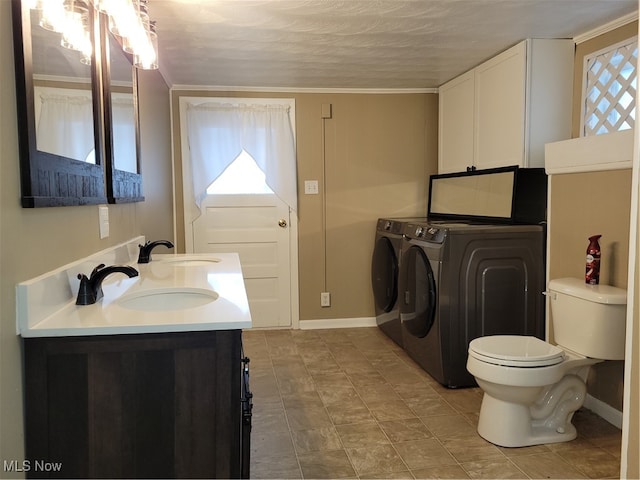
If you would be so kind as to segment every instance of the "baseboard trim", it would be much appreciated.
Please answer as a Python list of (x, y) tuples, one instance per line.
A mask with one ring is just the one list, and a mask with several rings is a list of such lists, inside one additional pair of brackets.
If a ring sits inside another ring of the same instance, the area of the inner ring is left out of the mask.
[(358, 317), (354, 318), (326, 319), (302, 320), (299, 321), (299, 328), (302, 330), (325, 329), (340, 328), (348, 328), (371, 327), (377, 325), (375, 317)]
[(613, 407), (592, 396), (587, 393), (584, 403), (584, 407), (588, 409), (608, 422), (620, 429), (622, 428), (622, 413)]

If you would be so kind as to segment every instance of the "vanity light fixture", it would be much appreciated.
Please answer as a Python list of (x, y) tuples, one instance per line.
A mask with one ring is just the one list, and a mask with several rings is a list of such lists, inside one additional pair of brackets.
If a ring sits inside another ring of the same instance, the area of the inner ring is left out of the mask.
[[(146, 69), (158, 69), (158, 62), (157, 35), (154, 21), (150, 21), (148, 13), (148, 0), (91, 0), (95, 8), (109, 17), (109, 29), (119, 41), (124, 51), (134, 56), (134, 64), (137, 68)], [(48, 30), (62, 34), (61, 45), (67, 48), (82, 52), (82, 63), (90, 64), (92, 52), (90, 37), (88, 0), (27, 0), (29, 7), (40, 12), (39, 26)]]
[(144, 69), (158, 69), (157, 52), (157, 36), (155, 30), (155, 22), (151, 22), (148, 13), (148, 0), (92, 0), (96, 9), (109, 16), (109, 30), (119, 39), (124, 51), (145, 60), (134, 63), (136, 67)]
[(134, 52), (134, 66), (141, 69), (158, 69), (157, 43), (156, 22), (151, 20), (147, 25), (146, 35), (147, 35), (149, 42), (141, 44), (145, 47)]

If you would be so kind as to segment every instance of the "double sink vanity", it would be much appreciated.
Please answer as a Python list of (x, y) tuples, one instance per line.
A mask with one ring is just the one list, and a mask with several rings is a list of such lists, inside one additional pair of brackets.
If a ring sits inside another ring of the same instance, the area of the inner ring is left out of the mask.
[[(251, 318), (238, 254), (165, 254), (163, 246), (154, 250), (149, 263), (137, 263), (140, 244), (145, 240), (140, 237), (23, 283), (17, 286), (17, 328), (24, 341), (25, 365), (25, 407), (26, 458), (33, 465), (47, 463), (61, 468), (47, 471), (29, 470), (28, 476), (93, 477), (169, 477), (248, 478), (251, 396), (248, 386), (248, 361), (242, 353), (242, 329), (251, 327)], [(95, 303), (80, 305), (80, 275), (88, 276), (100, 264), (123, 266), (122, 271), (111, 271), (98, 285)]]

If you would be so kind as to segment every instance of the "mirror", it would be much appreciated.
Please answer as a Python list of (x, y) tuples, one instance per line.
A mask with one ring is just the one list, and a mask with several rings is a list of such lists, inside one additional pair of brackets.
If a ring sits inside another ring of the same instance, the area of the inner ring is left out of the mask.
[[(12, 0), (15, 58), (22, 202), (23, 207), (34, 207), (97, 204), (106, 202), (103, 165), (101, 113), (99, 97), (99, 73), (94, 54), (86, 54), (63, 47), (61, 35), (47, 30), (40, 26), (39, 12), (31, 10), (19, 0)], [(90, 5), (85, 5), (84, 18), (92, 39), (95, 31), (96, 15)]]
[[(94, 119), (91, 73), (91, 56), (86, 57), (80, 52), (62, 47), (60, 34), (41, 27), (32, 28), (32, 67), (36, 129), (36, 146), (38, 150), (49, 153), (95, 164), (95, 139), (93, 131)], [(38, 26), (40, 16), (36, 10), (30, 10), (30, 25)], [(85, 13), (88, 18), (88, 9)]]
[(96, 12), (89, 1), (76, 0), (74, 15), (83, 22), (89, 34), (82, 51), (65, 48), (62, 44), (69, 43), (62, 35), (41, 27), (40, 11), (30, 9), (28, 1), (12, 0), (21, 181), (22, 207), (36, 207), (135, 202), (144, 200), (140, 168), (137, 87), (137, 71), (132, 65), (132, 59), (108, 31), (106, 15)]
[(137, 130), (136, 123), (134, 85), (133, 78), (135, 70), (116, 40), (113, 35), (109, 35), (109, 80), (110, 94), (111, 128), (113, 144), (113, 164), (115, 169), (138, 174), (136, 139)]
[(110, 127), (105, 130), (107, 167), (106, 174), (109, 203), (119, 203), (143, 201), (139, 157), (139, 129), (138, 120), (137, 69), (133, 67), (132, 57), (123, 50), (121, 45), (108, 30), (106, 17), (102, 16), (100, 24), (101, 36), (104, 46), (103, 57), (105, 124)]

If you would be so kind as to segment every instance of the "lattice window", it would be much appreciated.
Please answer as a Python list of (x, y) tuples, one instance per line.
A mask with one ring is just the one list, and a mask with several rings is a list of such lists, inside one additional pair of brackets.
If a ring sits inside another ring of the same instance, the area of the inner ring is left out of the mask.
[(635, 103), (637, 83), (637, 68), (638, 46), (637, 36), (633, 38), (586, 56), (584, 64), (585, 68), (583, 84), (583, 99), (582, 136), (595, 135), (630, 129), (634, 127), (635, 119)]

